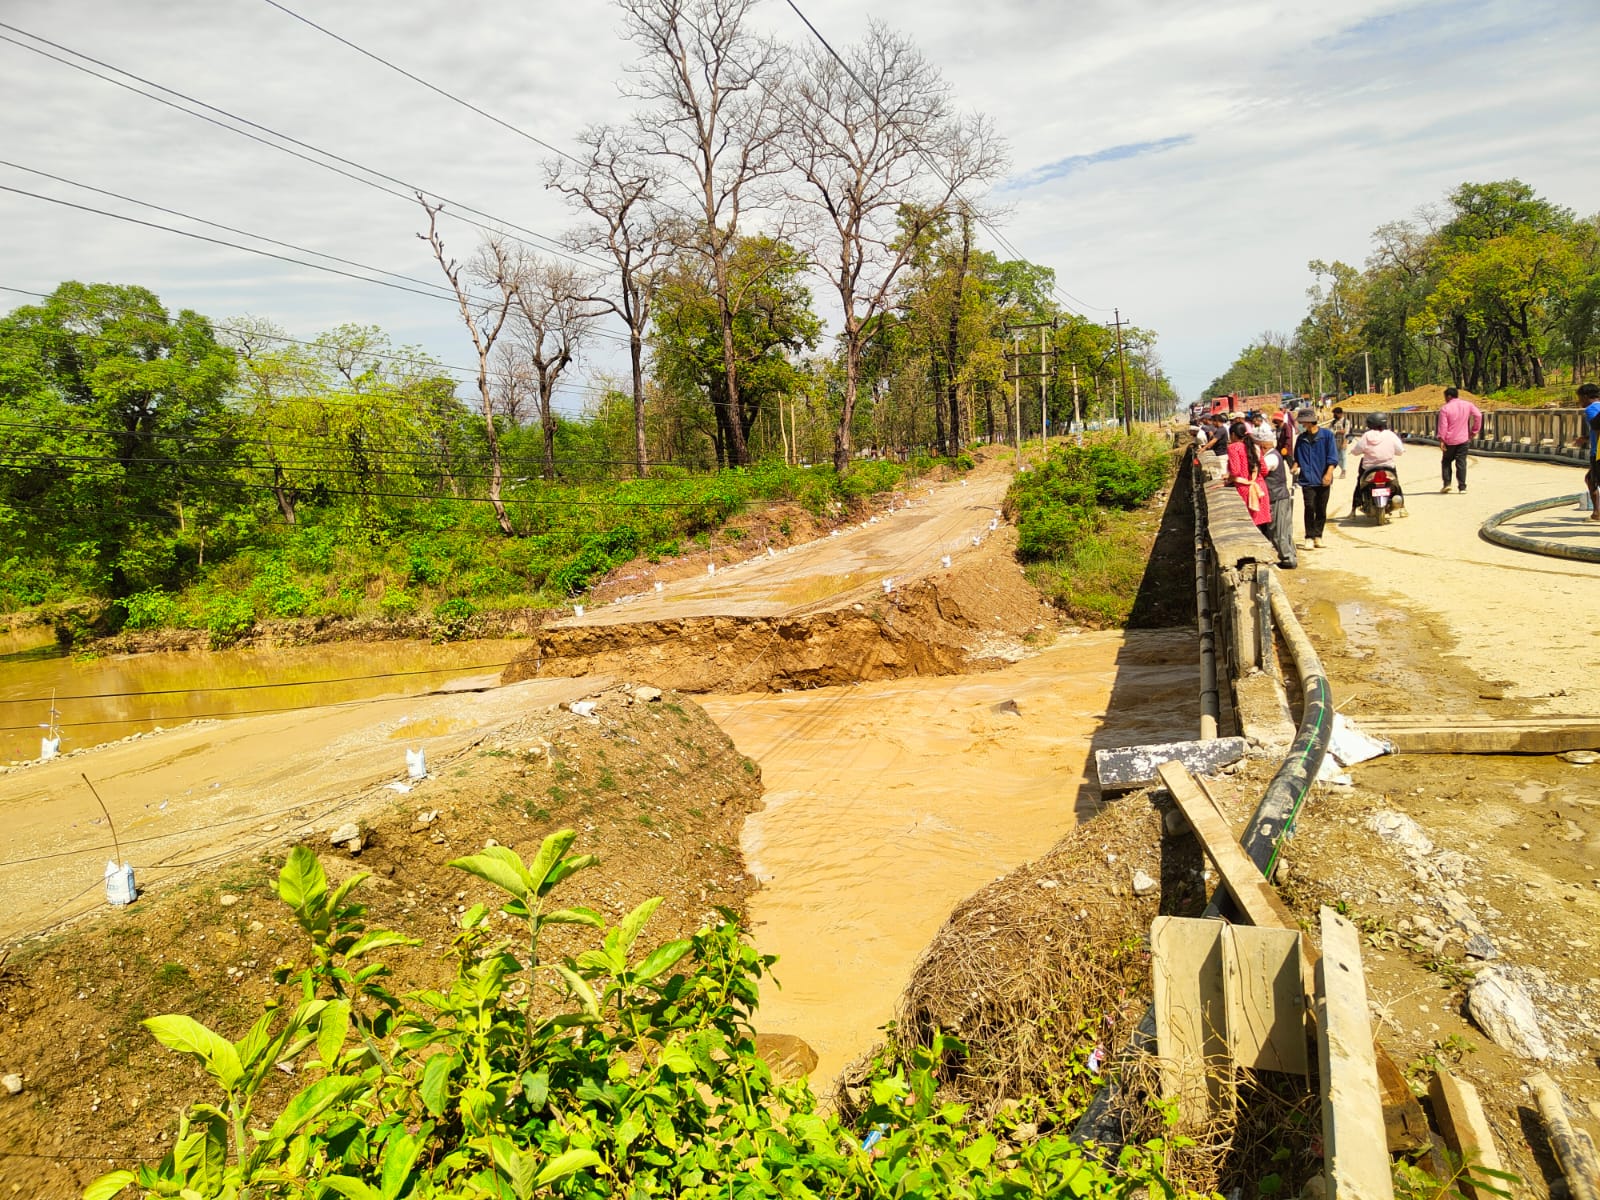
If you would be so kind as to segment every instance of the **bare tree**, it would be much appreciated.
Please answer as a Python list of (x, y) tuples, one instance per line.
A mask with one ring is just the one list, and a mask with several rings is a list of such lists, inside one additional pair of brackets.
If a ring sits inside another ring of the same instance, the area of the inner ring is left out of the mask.
[(516, 341), (503, 341), (496, 347), (493, 366), (493, 378), (495, 412), (513, 425), (521, 426), (531, 419), (532, 407), (536, 403), (537, 389), (535, 374), (524, 346)]
[(569, 265), (546, 262), (529, 258), (516, 292), (518, 341), (535, 380), (543, 440), (543, 474), (545, 479), (554, 479), (554, 449), (555, 421), (552, 395), (561, 376), (577, 357), (599, 314), (590, 299), (594, 281)]
[[(806, 53), (785, 121), (788, 148), (799, 183), (798, 195), (811, 213), (812, 255), (827, 270), (840, 298), (845, 372), (844, 403), (835, 433), (834, 462), (839, 471), (848, 466), (863, 351), (880, 326), (898, 277), (916, 253), (923, 234), (956, 214), (973, 215), (962, 191), (983, 186), (1005, 168), (1005, 147), (985, 117), (952, 112), (947, 84), (908, 39), (873, 21), (863, 42), (847, 51), (843, 63), (824, 47)], [(952, 412), (951, 441), (959, 437)]]
[[(416, 195), (428, 218), (428, 233), (418, 237), (428, 242), (457, 299), (461, 317), (471, 337), (478, 358), (476, 377), (491, 463), (488, 495), (503, 534), (515, 532), (502, 499), (503, 473), (490, 372), (491, 356), (518, 295), (523, 269), (520, 257), (503, 237), (490, 235), (466, 268), (448, 256), (436, 223), (444, 205), (430, 202), (420, 192)], [(473, 280), (491, 291), (488, 300), (477, 300), (468, 289)]]
[(581, 167), (569, 167), (565, 159), (547, 163), (547, 186), (562, 193), (572, 205), (594, 216), (595, 221), (577, 229), (569, 240), (574, 249), (608, 254), (617, 268), (612, 291), (591, 298), (628, 327), (635, 431), (636, 470), (642, 478), (648, 471), (642, 346), (650, 318), (658, 269), (675, 245), (674, 231), (658, 203), (662, 182), (659, 172), (633, 142), (608, 125), (586, 129), (577, 139), (584, 150)]
[(736, 464), (749, 463), (749, 451), (739, 416), (739, 391), (729, 259), (748, 209), (758, 200), (757, 185), (781, 168), (777, 144), (780, 127), (776, 98), (786, 54), (777, 42), (758, 36), (746, 23), (758, 0), (617, 0), (624, 13), (624, 29), (642, 53), (626, 92), (647, 106), (634, 123), (638, 142), (648, 153), (679, 168), (669, 176), (691, 193), (700, 224), (692, 247), (707, 258), (711, 270), (723, 345), (724, 388), (718, 404), (729, 440), (729, 459)]

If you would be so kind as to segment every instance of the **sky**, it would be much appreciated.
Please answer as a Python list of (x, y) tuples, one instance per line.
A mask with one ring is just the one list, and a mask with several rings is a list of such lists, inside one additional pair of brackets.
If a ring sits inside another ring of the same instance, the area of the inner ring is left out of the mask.
[[(1470, 181), (1521, 177), (1548, 198), (1587, 214), (1600, 209), (1600, 11), (1594, 0), (1321, 0), (986, 0), (795, 0), (820, 33), (840, 49), (861, 36), (870, 17), (910, 34), (951, 83), (958, 105), (989, 114), (1010, 146), (1010, 170), (988, 196), (1005, 240), (1031, 261), (1054, 268), (1064, 304), (1098, 322), (1120, 315), (1157, 333), (1162, 361), (1183, 398), (1193, 398), (1262, 330), (1292, 330), (1304, 312), (1310, 258), (1363, 262), (1372, 230)], [(544, 143), (566, 149), (580, 128), (629, 116), (620, 87), (631, 56), (615, 5), (597, 0), (479, 0), (470, 6), (400, 0), (283, 0), (294, 11), (515, 126), (500, 127), (258, 0), (0, 0), (0, 38), (0, 62), (0, 188), (0, 210), (0, 285), (47, 293), (64, 279), (144, 284), (172, 309), (193, 308), (219, 321), (262, 316), (305, 339), (342, 322), (373, 324), (457, 367), (475, 358), (452, 302), (306, 268), (39, 199), (42, 195), (298, 257), (291, 251), (132, 204), (133, 199), (412, 278), (389, 281), (425, 292), (438, 283), (413, 185), (536, 234), (558, 237), (574, 217), (543, 185)], [(106, 73), (81, 54), (394, 177), (391, 196), (43, 57), (39, 50)], [(620, 342), (601, 338), (581, 365), (564, 405), (574, 410), (601, 378), (623, 372)], [(775, 36), (799, 45), (812, 36), (785, 0), (764, 0), (756, 19)], [(451, 219), (442, 228), (451, 253), (470, 256), (479, 230)], [(31, 298), (0, 291), (0, 312)]]

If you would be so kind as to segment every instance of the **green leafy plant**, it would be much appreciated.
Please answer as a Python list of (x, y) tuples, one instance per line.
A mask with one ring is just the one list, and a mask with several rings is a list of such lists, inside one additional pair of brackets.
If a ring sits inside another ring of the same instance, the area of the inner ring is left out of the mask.
[[(771, 960), (747, 944), (730, 912), (691, 936), (644, 949), (643, 932), (662, 901), (650, 898), (611, 926), (596, 911), (555, 901), (561, 884), (596, 865), (593, 856), (570, 853), (576, 836), (565, 829), (546, 837), (530, 860), (496, 844), (451, 864), (492, 888), (497, 906), (475, 903), (462, 916), (448, 952), (454, 975), (444, 987), (395, 996), (376, 951), (415, 943), (397, 932), (366, 929), (357, 873), (334, 888), (310, 850), (292, 850), (276, 886), (310, 946), (305, 961), (281, 966), (276, 977), (292, 999), (272, 1004), (237, 1042), (178, 1014), (145, 1022), (160, 1043), (202, 1065), (214, 1094), (183, 1113), (171, 1150), (158, 1162), (108, 1173), (85, 1190), (87, 1200), (108, 1200), (127, 1188), (184, 1200), (485, 1200), (672, 1196), (700, 1200), (728, 1197), (938, 1197), (1013, 1200), (1032, 1195), (1123, 1198), (1182, 1194), (1165, 1176), (1165, 1154), (1177, 1141), (1134, 1144), (1108, 1163), (1061, 1136), (1043, 1136), (1014, 1149), (938, 1095), (936, 1067), (963, 1049), (944, 1035), (907, 1055), (883, 1054), (867, 1082), (868, 1099), (853, 1124), (820, 1112), (806, 1083), (779, 1084), (756, 1051), (751, 1020)], [(547, 961), (543, 936), (554, 924), (597, 931), (591, 947)], [(263, 1111), (263, 1083), (277, 1063), (309, 1081), (271, 1113)]]

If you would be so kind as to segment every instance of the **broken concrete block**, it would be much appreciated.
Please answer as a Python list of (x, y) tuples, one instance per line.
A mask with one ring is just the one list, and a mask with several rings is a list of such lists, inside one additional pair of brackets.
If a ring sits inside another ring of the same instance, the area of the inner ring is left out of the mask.
[(1526, 1059), (1542, 1062), (1550, 1057), (1550, 1048), (1540, 1028), (1531, 998), (1520, 984), (1503, 972), (1489, 967), (1477, 977), (1467, 994), (1467, 1010), (1472, 1019), (1492, 1042)]
[(1159, 782), (1158, 767), (1169, 761), (1180, 761), (1192, 774), (1214, 775), (1224, 767), (1243, 758), (1247, 751), (1247, 743), (1242, 736), (1195, 741), (1171, 742), (1095, 751), (1096, 772), (1102, 792), (1129, 790), (1155, 785)]

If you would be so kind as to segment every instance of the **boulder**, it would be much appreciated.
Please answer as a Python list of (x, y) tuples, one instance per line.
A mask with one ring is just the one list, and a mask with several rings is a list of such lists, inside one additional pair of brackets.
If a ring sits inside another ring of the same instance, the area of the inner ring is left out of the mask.
[(662, 699), (663, 693), (659, 688), (648, 686), (641, 686), (634, 689), (633, 696), (636, 701), (645, 703), (658, 702)]
[(1491, 968), (1480, 973), (1468, 992), (1467, 1009), (1472, 1019), (1490, 1040), (1508, 1051), (1533, 1061), (1542, 1062), (1550, 1057), (1550, 1048), (1540, 1028), (1531, 998), (1521, 984), (1502, 971)]

